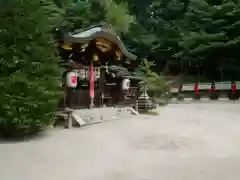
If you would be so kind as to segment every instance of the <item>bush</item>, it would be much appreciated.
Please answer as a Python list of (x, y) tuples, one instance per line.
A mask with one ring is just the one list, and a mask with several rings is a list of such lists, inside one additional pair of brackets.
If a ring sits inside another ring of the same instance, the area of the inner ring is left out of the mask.
[(160, 97), (161, 96), (165, 96), (166, 94), (167, 91), (168, 93), (169, 88), (164, 77), (162, 76), (157, 75), (156, 73), (153, 73), (146, 78), (148, 88), (148, 92), (149, 96), (153, 97), (154, 98)]
[(1, 67), (0, 76), (0, 134), (7, 136), (17, 136), (36, 133), (41, 130), (53, 120), (58, 101), (61, 95), (60, 84), (61, 70), (58, 64), (58, 59), (54, 42), (50, 32), (53, 27), (53, 21), (56, 22), (57, 16), (52, 16), (51, 11), (55, 11), (50, 4), (45, 4), (45, 1), (36, 0), (32, 1), (28, 0), (12, 0), (10, 1), (0, 1), (0, 7), (4, 10), (0, 14), (0, 69)]

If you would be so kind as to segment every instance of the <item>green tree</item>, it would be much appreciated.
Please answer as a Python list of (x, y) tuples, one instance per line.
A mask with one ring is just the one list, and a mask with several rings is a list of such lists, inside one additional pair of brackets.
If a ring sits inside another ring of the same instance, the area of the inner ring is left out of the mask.
[[(132, 27), (127, 35), (125, 35), (124, 39), (127, 44), (132, 50), (134, 52), (142, 57), (146, 57), (150, 60), (156, 62), (155, 70), (159, 72), (163, 71), (165, 64), (173, 59), (172, 55), (178, 51), (178, 41), (180, 40), (180, 36), (179, 25), (178, 20), (182, 18), (186, 9), (188, 3), (177, 0), (173, 0), (169, 1), (165, 0), (159, 1), (154, 0), (148, 1), (144, 1), (143, 4), (138, 3), (133, 0), (133, 1), (129, 0), (128, 2), (131, 12), (136, 13), (136, 23)], [(130, 3), (134, 2), (136, 3)]]
[(66, 6), (65, 7), (65, 12), (64, 21), (62, 25), (65, 29), (65, 30), (73, 32), (74, 31), (81, 31), (94, 25), (97, 25), (103, 23), (107, 23), (107, 24), (112, 26), (113, 30), (118, 34), (127, 32), (130, 26), (134, 21), (134, 17), (133, 16), (129, 14), (127, 4), (125, 3), (116, 3), (116, 2), (112, 0), (98, 1), (93, 1), (77, 0), (79, 1), (74, 1)]
[(239, 38), (239, 23), (240, 19), (239, 15), (240, 7), (238, 0), (178, 0), (144, 1), (126, 0), (129, 6), (130, 12), (136, 15), (136, 23), (131, 27), (129, 32), (125, 35), (124, 39), (129, 48), (136, 54), (156, 62), (156, 65), (153, 70), (157, 72), (163, 72), (165, 65), (169, 64), (173, 65), (183, 72), (192, 73), (197, 75), (199, 64), (201, 64), (201, 74), (205, 74), (210, 79), (220, 79), (223, 70), (226, 79), (236, 79), (240, 68), (240, 64), (238, 60)]
[(134, 17), (133, 16), (129, 14), (128, 7), (129, 6), (125, 3), (120, 3), (118, 4), (112, 0), (109, 0), (105, 1), (106, 18), (106, 22), (111, 25), (113, 26), (114, 30), (118, 33), (127, 33), (131, 25), (134, 21)]
[(149, 61), (145, 59), (143, 59), (142, 63), (139, 65), (138, 74), (145, 78), (145, 82), (148, 88), (148, 92), (150, 96), (156, 98), (156, 97), (160, 97), (164, 92), (168, 91), (168, 87), (169, 88), (166, 81), (164, 77), (157, 73), (152, 71), (152, 67), (156, 65), (154, 63)]
[(198, 60), (205, 66), (204, 71), (209, 78), (215, 79), (215, 78), (219, 79), (222, 73), (223, 67), (228, 75), (226, 78), (228, 80), (238, 76), (238, 69), (240, 68), (240, 64), (238, 60), (238, 56), (237, 49), (239, 49), (240, 41), (239, 30), (240, 18), (239, 14), (240, 6), (238, 2), (232, 1), (228, 1), (222, 1), (217, 5), (212, 1), (194, 1), (190, 3), (190, 7), (184, 18), (182, 22), (185, 24), (184, 30), (185, 29), (184, 33), (181, 33), (181, 41), (179, 41), (180, 51), (175, 55), (181, 58), (188, 61), (190, 65), (194, 64), (194, 61)]
[(52, 122), (54, 117), (54, 113), (57, 107), (59, 99), (61, 95), (60, 84), (61, 69), (59, 67), (59, 58), (57, 54), (55, 44), (51, 32), (54, 26), (61, 20), (59, 15), (60, 13), (52, 1), (48, 0), (13, 0), (9, 1), (0, 1), (0, 83), (0, 133), (9, 136), (14, 136), (34, 133), (39, 131)]
[(61, 25), (66, 31), (71, 32), (78, 32), (97, 24), (102, 23), (104, 22), (105, 18), (105, 10), (102, 5), (98, 2), (93, 1), (89, 1), (79, 0), (80, 1), (73, 2), (65, 6), (64, 5), (65, 10), (64, 19)]

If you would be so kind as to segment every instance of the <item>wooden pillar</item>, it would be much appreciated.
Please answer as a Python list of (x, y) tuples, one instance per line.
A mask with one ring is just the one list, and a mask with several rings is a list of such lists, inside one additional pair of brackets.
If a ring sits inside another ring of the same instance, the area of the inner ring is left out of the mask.
[(88, 73), (90, 73), (89, 82), (89, 90), (90, 104), (89, 109), (90, 107), (90, 109), (94, 107), (94, 73), (93, 60), (91, 60), (90, 65), (90, 69), (89, 67), (90, 72)]
[(105, 77), (106, 69), (105, 68), (101, 68), (100, 71), (100, 85), (99, 83), (100, 87), (99, 86), (100, 90), (100, 97), (101, 95), (100, 99), (101, 103), (100, 103), (102, 107), (103, 105), (104, 97), (105, 93), (105, 89), (106, 75)]

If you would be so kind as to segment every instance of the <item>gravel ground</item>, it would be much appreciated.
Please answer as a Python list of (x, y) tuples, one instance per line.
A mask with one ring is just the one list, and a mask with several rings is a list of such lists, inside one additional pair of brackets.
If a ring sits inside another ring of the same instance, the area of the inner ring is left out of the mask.
[(191, 104), (171, 104), (167, 107), (158, 109), (160, 116), (141, 116), (123, 120), (110, 121), (105, 123), (93, 125), (79, 129), (66, 130), (60, 129), (50, 130), (42, 137), (23, 142), (1, 142), (0, 147), (0, 179), (3, 180), (162, 180), (240, 180), (240, 104), (224, 103), (193, 103)]

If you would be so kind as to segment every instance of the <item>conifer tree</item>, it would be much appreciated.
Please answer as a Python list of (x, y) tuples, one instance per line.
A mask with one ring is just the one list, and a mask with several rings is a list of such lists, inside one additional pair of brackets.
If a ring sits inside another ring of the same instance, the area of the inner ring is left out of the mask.
[(56, 51), (55, 44), (51, 32), (54, 26), (60, 19), (58, 8), (54, 4), (51, 0), (12, 0), (10, 1), (0, 1), (0, 89), (0, 133), (9, 136), (15, 136), (34, 133), (41, 130), (53, 120), (55, 111), (61, 96), (60, 82), (61, 70), (58, 64), (60, 60)]

